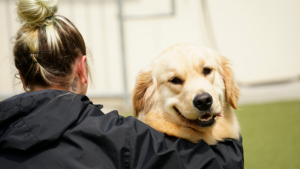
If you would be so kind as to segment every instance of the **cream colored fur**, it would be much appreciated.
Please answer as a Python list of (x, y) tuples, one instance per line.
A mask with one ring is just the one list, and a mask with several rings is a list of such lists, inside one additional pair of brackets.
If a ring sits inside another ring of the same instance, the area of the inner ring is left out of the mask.
[[(149, 125), (163, 133), (188, 140), (193, 143), (198, 143), (201, 139), (211, 145), (226, 138), (238, 139), (240, 127), (232, 107), (237, 109), (237, 102), (239, 94), (239, 90), (237, 86), (234, 82), (233, 75), (229, 64), (229, 60), (210, 49), (188, 44), (178, 44), (167, 49), (158, 57), (154, 61), (151, 65), (140, 72), (137, 78), (136, 85), (134, 91), (133, 101), (135, 112), (134, 116)], [(213, 98), (213, 103), (210, 109), (211, 113), (217, 114), (220, 113), (225, 117), (215, 117), (216, 122), (212, 126), (204, 128), (194, 124), (189, 123), (180, 117), (173, 107), (176, 107), (185, 118), (191, 120), (195, 120), (204, 114), (193, 105), (193, 100), (196, 95), (208, 92)], [(174, 76), (183, 80), (183, 84), (174, 84), (169, 82)], [(203, 69), (207, 67), (212, 69), (210, 74), (204, 76)]]

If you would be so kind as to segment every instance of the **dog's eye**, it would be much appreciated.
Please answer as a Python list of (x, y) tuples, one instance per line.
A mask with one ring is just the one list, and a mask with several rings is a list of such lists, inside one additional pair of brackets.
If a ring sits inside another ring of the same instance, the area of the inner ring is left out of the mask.
[(206, 75), (210, 74), (212, 70), (211, 68), (204, 68), (203, 70), (203, 74)]
[(176, 77), (172, 78), (169, 82), (170, 82), (174, 84), (181, 84), (184, 82), (182, 80)]

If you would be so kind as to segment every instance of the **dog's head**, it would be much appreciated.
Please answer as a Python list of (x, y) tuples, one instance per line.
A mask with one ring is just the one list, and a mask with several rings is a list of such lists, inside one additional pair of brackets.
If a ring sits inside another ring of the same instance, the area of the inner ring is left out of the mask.
[(209, 49), (193, 45), (184, 44), (180, 44), (172, 47), (163, 52), (151, 65), (142, 71), (138, 75), (134, 92), (133, 101), (135, 113), (134, 116), (142, 119), (148, 112), (153, 111), (160, 113), (166, 113), (170, 115), (170, 121), (198, 130), (212, 126), (215, 122), (215, 117), (224, 115), (225, 110), (231, 107), (237, 109), (237, 102), (239, 94), (239, 90), (237, 86), (234, 82), (233, 76), (228, 59)]

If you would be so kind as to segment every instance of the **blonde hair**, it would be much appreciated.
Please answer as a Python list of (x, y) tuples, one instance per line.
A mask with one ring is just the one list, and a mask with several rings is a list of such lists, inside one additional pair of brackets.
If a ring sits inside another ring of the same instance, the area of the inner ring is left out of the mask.
[(69, 86), (69, 76), (72, 72), (74, 63), (77, 58), (86, 54), (86, 47), (82, 36), (73, 23), (63, 16), (55, 15), (58, 9), (57, 4), (58, 0), (21, 0), (17, 5), (17, 11), (18, 17), (23, 25), (17, 33), (16, 36), (16, 40), (14, 48), (14, 54), (15, 66), (19, 71), (25, 87), (25, 90), (30, 91), (35, 85), (47, 87), (52, 85)]

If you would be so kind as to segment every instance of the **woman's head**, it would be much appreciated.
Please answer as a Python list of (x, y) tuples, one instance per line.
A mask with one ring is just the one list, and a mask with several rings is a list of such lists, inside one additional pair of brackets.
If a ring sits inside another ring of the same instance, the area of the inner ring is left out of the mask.
[(63, 16), (55, 15), (58, 9), (57, 6), (57, 0), (21, 0), (17, 5), (18, 17), (23, 24), (22, 26), (16, 35), (16, 40), (13, 52), (14, 53), (15, 67), (19, 70), (25, 91), (31, 91), (38, 87), (46, 88), (54, 86), (67, 89), (68, 90), (73, 80), (77, 73), (83, 76), (77, 78), (82, 78), (86, 81), (87, 80), (85, 74), (88, 73), (88, 66), (85, 60), (86, 50), (85, 43), (82, 36), (73, 23)]

